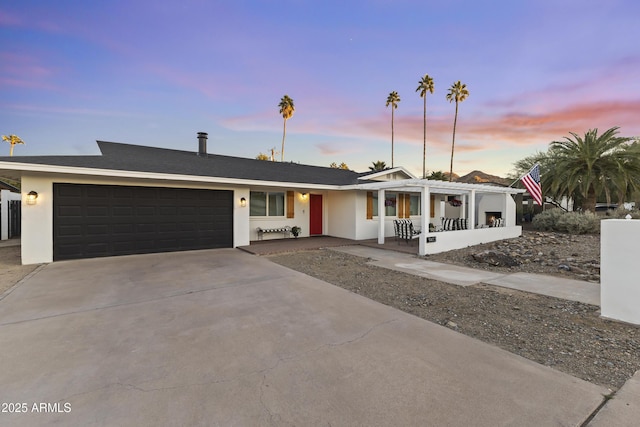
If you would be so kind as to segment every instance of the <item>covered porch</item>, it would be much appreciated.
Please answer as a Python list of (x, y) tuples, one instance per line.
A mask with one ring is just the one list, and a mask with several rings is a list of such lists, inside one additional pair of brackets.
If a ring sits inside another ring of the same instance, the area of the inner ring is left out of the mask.
[(422, 255), (432, 254), (494, 241), (518, 237), (523, 233), (521, 226), (516, 225), (516, 207), (512, 196), (524, 192), (524, 190), (490, 185), (412, 179), (397, 181), (373, 182), (359, 185), (359, 189), (377, 192), (377, 218), (378, 244), (383, 246), (388, 238), (389, 222), (396, 217), (387, 217), (385, 208), (388, 203), (387, 193), (406, 193), (419, 194), (420, 214), (412, 220), (414, 227), (420, 231), (417, 237), (417, 254)]

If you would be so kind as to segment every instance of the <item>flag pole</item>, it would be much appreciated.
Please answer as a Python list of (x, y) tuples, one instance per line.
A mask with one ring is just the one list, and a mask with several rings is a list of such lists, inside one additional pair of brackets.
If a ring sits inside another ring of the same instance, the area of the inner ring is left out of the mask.
[(539, 165), (539, 163), (535, 163), (525, 174), (523, 174), (517, 179), (508, 186), (508, 188), (513, 186), (513, 185), (521, 180), (525, 176), (532, 171), (534, 167), (535, 168), (536, 165)]

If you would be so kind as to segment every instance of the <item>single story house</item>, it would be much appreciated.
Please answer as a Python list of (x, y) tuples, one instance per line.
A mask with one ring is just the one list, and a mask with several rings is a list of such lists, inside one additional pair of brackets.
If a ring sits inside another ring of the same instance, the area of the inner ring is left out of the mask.
[[(198, 150), (186, 151), (99, 141), (100, 155), (0, 157), (0, 175), (21, 180), (22, 200), (22, 264), (44, 263), (60, 260), (132, 254), (244, 246), (256, 240), (288, 237), (287, 227), (300, 226), (302, 237), (326, 235), (356, 240), (377, 239), (381, 243), (394, 235), (394, 219), (409, 219), (423, 232), (419, 235), (417, 248), (418, 254), (429, 254), (486, 242), (519, 236), (522, 230), (515, 222), (515, 203), (512, 196), (524, 191), (513, 188), (418, 179), (402, 167), (376, 172), (359, 173), (348, 170), (209, 154), (206, 149), (207, 133), (198, 133)], [(497, 219), (501, 227), (486, 227)]]

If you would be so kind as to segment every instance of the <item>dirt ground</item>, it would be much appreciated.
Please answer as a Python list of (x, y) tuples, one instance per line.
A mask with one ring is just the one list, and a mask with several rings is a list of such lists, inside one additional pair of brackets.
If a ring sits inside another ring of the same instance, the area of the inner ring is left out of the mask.
[(0, 296), (6, 291), (15, 285), (19, 281), (37, 268), (40, 265), (21, 265), (20, 254), (20, 246), (7, 246), (5, 247), (0, 247)]
[[(368, 265), (366, 259), (326, 249), (268, 256), (272, 261), (320, 279), (472, 337), (497, 346), (526, 358), (596, 384), (616, 390), (640, 368), (640, 327), (599, 318), (599, 307), (560, 299), (482, 284), (478, 286), (462, 287)], [(561, 257), (575, 255), (599, 262), (599, 245), (594, 245), (594, 236), (576, 236), (570, 249), (559, 243), (557, 238), (537, 238), (538, 246), (536, 252), (555, 252)], [(428, 259), (444, 262), (448, 261), (478, 268), (469, 257), (476, 249), (452, 251)], [(517, 267), (516, 271), (541, 273), (539, 263), (528, 263)], [(567, 274), (550, 267), (548, 273)], [(505, 266), (495, 268), (503, 272)], [(488, 264), (481, 268), (492, 269)]]

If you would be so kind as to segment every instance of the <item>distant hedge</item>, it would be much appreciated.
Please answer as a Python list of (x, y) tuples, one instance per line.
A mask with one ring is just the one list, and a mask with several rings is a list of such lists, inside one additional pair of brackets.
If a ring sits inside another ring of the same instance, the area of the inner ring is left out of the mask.
[(556, 208), (547, 210), (537, 215), (533, 218), (532, 225), (536, 230), (565, 232), (572, 234), (596, 234), (600, 232), (600, 222), (601, 218), (595, 214), (588, 211), (583, 213), (581, 212), (566, 212), (561, 209)]

